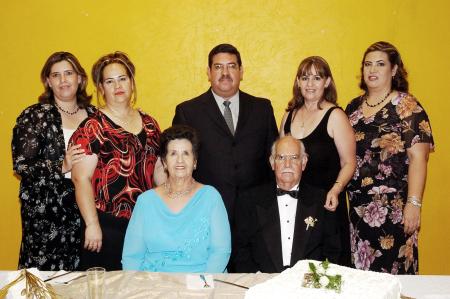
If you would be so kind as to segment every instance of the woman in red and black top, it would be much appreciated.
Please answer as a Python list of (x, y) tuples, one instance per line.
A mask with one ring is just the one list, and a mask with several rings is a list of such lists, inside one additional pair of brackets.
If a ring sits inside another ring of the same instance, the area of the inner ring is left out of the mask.
[(84, 121), (73, 135), (72, 143), (81, 144), (87, 155), (72, 169), (72, 177), (75, 185), (76, 197), (85, 226), (83, 242), (84, 248), (81, 258), (81, 268), (85, 269), (94, 266), (101, 266), (109, 270), (121, 270), (121, 259), (124, 235), (137, 198), (142, 192), (153, 187), (154, 172), (160, 163), (158, 159), (160, 130), (156, 121), (150, 116), (132, 107), (136, 100), (135, 67), (126, 55), (121, 52), (115, 52), (101, 57), (93, 66), (92, 74), (94, 82), (105, 103), (100, 108), (98, 112)]

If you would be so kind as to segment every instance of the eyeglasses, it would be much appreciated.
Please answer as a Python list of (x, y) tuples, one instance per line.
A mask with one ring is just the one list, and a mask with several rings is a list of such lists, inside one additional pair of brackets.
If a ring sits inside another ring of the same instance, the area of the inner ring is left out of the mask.
[(239, 68), (238, 64), (234, 63), (222, 64), (217, 64), (213, 64), (213, 66), (212, 67), (214, 71), (219, 72), (223, 71), (225, 68), (230, 71), (235, 71), (239, 69)]
[(297, 154), (293, 154), (291, 155), (276, 155), (275, 158), (275, 162), (280, 163), (284, 162), (288, 160), (291, 162), (295, 163), (299, 163), (301, 159), (301, 156)]

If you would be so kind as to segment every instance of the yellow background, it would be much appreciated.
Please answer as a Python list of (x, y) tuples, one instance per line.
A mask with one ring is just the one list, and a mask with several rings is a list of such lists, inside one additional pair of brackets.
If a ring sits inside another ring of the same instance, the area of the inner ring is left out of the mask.
[[(331, 66), (338, 89), (340, 105), (344, 106), (361, 91), (357, 88), (361, 56), (370, 43), (381, 40), (390, 41), (398, 47), (406, 64), (412, 93), (418, 97), (430, 117), (437, 149), (430, 159), (420, 239), (420, 274), (450, 274), (449, 251), (450, 207), (449, 192), (450, 144), (446, 130), (450, 109), (448, 91), (450, 62), (450, 4), (446, 1), (429, 0), (405, 1), (388, 0), (368, 1), (353, 0), (331, 1), (278, 0), (216, 1), (206, 0), (116, 1), (76, 1), (24, 0), (20, 1), (3, 1), (0, 13), (0, 88), (1, 97), (0, 114), (0, 184), (1, 188), (0, 245), (0, 269), (12, 269), (16, 267), (21, 234), (18, 196), (19, 180), (13, 175), (10, 149), (11, 133), (16, 117), (25, 107), (36, 102), (42, 90), (39, 74), (45, 60), (54, 51), (66, 50), (75, 54), (89, 73), (92, 65), (100, 55), (116, 50), (128, 52), (137, 69), (138, 105), (157, 119), (162, 129), (170, 125), (176, 104), (204, 92), (208, 87), (206, 74), (207, 56), (210, 49), (217, 44), (225, 42), (232, 43), (241, 51), (244, 67), (244, 78), (241, 89), (252, 94), (271, 98), (279, 122), (290, 96), (296, 69), (301, 59), (311, 55), (322, 55)], [(90, 81), (89, 90), (94, 91)]]

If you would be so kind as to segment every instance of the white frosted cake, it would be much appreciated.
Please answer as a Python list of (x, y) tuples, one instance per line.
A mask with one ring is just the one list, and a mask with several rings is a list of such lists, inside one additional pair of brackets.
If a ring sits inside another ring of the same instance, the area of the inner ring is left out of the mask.
[(285, 299), (302, 298), (314, 299), (318, 298), (323, 299), (333, 298), (360, 299), (400, 299), (401, 285), (399, 279), (393, 275), (385, 273), (358, 270), (333, 264), (330, 263), (327, 272), (328, 275), (333, 275), (340, 274), (342, 277), (342, 284), (340, 293), (323, 288), (311, 288), (303, 287), (304, 275), (311, 272), (308, 262), (312, 262), (320, 269), (320, 261), (302, 260), (297, 263), (294, 267), (287, 269), (275, 277), (265, 282), (252, 287), (246, 292), (245, 299), (256, 299), (281, 298)]

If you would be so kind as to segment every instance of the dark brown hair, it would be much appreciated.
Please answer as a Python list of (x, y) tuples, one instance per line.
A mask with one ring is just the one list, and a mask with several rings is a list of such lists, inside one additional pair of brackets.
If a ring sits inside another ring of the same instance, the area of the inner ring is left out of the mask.
[(195, 129), (189, 126), (185, 125), (173, 125), (162, 132), (160, 138), (160, 155), (161, 159), (165, 162), (168, 149), (168, 145), (170, 141), (178, 139), (185, 139), (189, 141), (192, 145), (192, 149), (195, 160), (198, 156), (199, 145), (200, 147), (198, 135)]
[(97, 90), (97, 98), (99, 101), (99, 89), (103, 81), (103, 71), (106, 66), (115, 63), (120, 64), (124, 66), (128, 75), (132, 82), (133, 92), (133, 98), (132, 102), (135, 103), (137, 98), (137, 93), (135, 81), (135, 66), (128, 57), (126, 53), (118, 51), (107, 54), (101, 57), (97, 61), (93, 66), (92, 71), (92, 78)]
[(364, 80), (364, 76), (363, 72), (365, 59), (368, 53), (376, 51), (380, 51), (386, 53), (391, 64), (391, 68), (397, 65), (397, 69), (396, 73), (392, 79), (391, 88), (393, 90), (404, 92), (408, 92), (409, 86), (407, 79), (407, 72), (405, 68), (399, 52), (396, 47), (389, 43), (384, 41), (379, 41), (369, 46), (365, 52), (361, 64), (361, 79), (359, 87), (367, 93), (368, 91), (367, 86)]
[(71, 64), (74, 71), (81, 77), (81, 81), (78, 86), (76, 95), (77, 101), (77, 105), (82, 108), (84, 108), (89, 105), (92, 97), (92, 95), (88, 95), (86, 91), (87, 81), (87, 75), (85, 71), (76, 57), (72, 54), (68, 52), (61, 52), (54, 52), (47, 60), (44, 65), (41, 71), (40, 78), (43, 84), (45, 89), (43, 93), (39, 97), (39, 102), (46, 104), (54, 104), (55, 100), (52, 88), (48, 84), (47, 80), (50, 74), (52, 66), (57, 63), (62, 61), (66, 61)]
[(319, 109), (323, 109), (319, 106), (324, 100), (331, 103), (336, 104), (337, 102), (337, 93), (336, 88), (329, 65), (322, 57), (318, 56), (312, 56), (304, 59), (300, 64), (298, 68), (296, 76), (294, 81), (293, 92), (293, 97), (289, 102), (286, 111), (292, 111), (298, 109), (304, 105), (304, 98), (302, 94), (299, 86), (298, 81), (302, 76), (306, 75), (310, 75), (313, 67), (319, 76), (325, 79), (330, 78), (330, 84), (325, 88), (323, 97), (317, 104)]
[(210, 51), (210, 52), (208, 56), (208, 65), (211, 69), (213, 58), (214, 56), (221, 53), (226, 53), (231, 54), (236, 56), (239, 68), (240, 66), (241, 68), (242, 64), (241, 57), (239, 52), (236, 47), (230, 44), (220, 44), (216, 46)]

